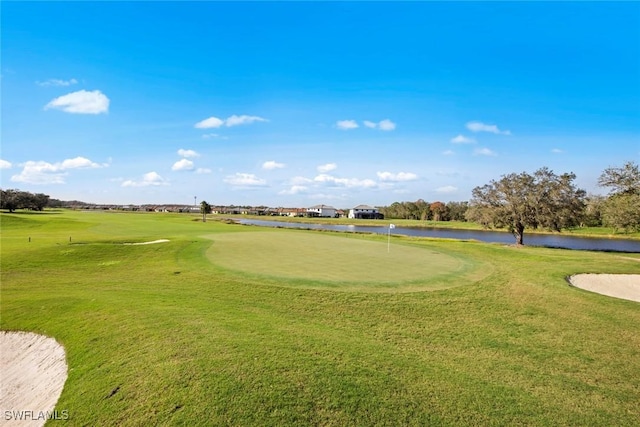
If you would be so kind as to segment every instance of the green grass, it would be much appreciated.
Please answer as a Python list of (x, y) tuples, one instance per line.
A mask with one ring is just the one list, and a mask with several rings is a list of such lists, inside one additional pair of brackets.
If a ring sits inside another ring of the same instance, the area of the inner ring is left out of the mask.
[[(428, 248), (423, 245), (410, 245), (404, 241), (390, 245), (386, 237), (373, 239), (369, 236), (334, 233), (313, 233), (297, 230), (271, 230), (249, 233), (223, 233), (212, 236), (213, 243), (207, 252), (207, 256), (214, 264), (244, 275), (260, 276), (274, 280), (287, 279), (284, 283), (294, 287), (332, 288), (341, 290), (396, 291), (409, 291), (439, 289), (470, 283), (469, 276), (479, 276), (480, 264), (454, 252), (443, 250), (441, 244)], [(262, 277), (253, 277), (258, 281)]]
[[(69, 411), (71, 425), (451, 425), (568, 425), (639, 426), (640, 420), (640, 304), (570, 288), (564, 277), (579, 272), (640, 273), (640, 254), (599, 253), (393, 237), (389, 254), (426, 263), (433, 255), (446, 266), (447, 273), (435, 274), (408, 262), (397, 276), (378, 281), (372, 279), (385, 272), (386, 237), (244, 227), (215, 221), (197, 222), (195, 215), (128, 213), (60, 212), (41, 215), (1, 214), (1, 329), (27, 330), (55, 337), (66, 347), (70, 375), (56, 408)], [(308, 244), (337, 251), (339, 260), (323, 253), (317, 258), (302, 255)], [(360, 254), (378, 253), (366, 281), (357, 280), (368, 273), (366, 257), (345, 258), (354, 251)], [(133, 246), (120, 243), (170, 239), (169, 243)], [(347, 281), (330, 275), (338, 267)]]

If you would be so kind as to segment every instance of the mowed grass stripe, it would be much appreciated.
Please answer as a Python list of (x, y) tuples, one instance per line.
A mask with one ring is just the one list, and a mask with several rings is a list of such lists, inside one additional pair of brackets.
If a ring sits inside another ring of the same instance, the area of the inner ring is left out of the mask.
[(466, 268), (468, 263), (462, 258), (428, 248), (394, 244), (388, 246), (386, 242), (322, 233), (291, 230), (280, 230), (245, 233), (226, 233), (213, 236), (214, 243), (207, 252), (208, 258), (215, 264), (230, 270), (240, 271), (244, 273), (291, 279), (348, 283), (399, 283), (426, 280), (460, 271)]

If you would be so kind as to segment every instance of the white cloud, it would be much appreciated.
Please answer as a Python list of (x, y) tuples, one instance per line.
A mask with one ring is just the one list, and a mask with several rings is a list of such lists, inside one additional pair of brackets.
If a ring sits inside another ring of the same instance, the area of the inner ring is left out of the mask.
[(159, 175), (159, 174), (153, 171), (143, 175), (143, 179), (141, 181), (137, 181), (129, 180), (125, 181), (120, 185), (123, 187), (139, 187), (154, 186), (169, 185), (166, 180)]
[(564, 150), (558, 149), (559, 148), (555, 148), (550, 151), (553, 153), (559, 154), (564, 153)]
[(235, 126), (240, 125), (246, 124), (250, 124), (254, 122), (267, 122), (268, 120), (261, 117), (255, 116), (242, 115), (238, 116), (237, 115), (233, 115), (226, 119), (225, 123), (227, 127)]
[[(242, 115), (233, 115), (224, 120), (213, 116), (203, 120), (195, 124), (195, 128), (205, 129), (212, 128), (219, 128), (224, 125), (227, 127), (229, 127), (246, 124), (250, 124), (256, 122), (267, 122), (268, 120), (264, 118), (256, 116)], [(219, 136), (216, 134), (208, 134), (214, 137)]]
[(212, 170), (207, 168), (200, 168), (196, 169), (195, 173), (200, 174), (208, 174), (212, 173)]
[(72, 169), (81, 169), (106, 167), (109, 165), (101, 165), (83, 157), (78, 157), (71, 159), (66, 159), (61, 162), (51, 163), (43, 161), (28, 161), (22, 165), (23, 169), (20, 174), (11, 176), (11, 181), (16, 182), (20, 182), (34, 184), (65, 184), (64, 177), (68, 175), (67, 170)]
[(279, 163), (275, 161), (267, 161), (263, 163), (262, 168), (262, 169), (267, 170), (271, 170), (284, 168), (286, 165), (282, 163)]
[(253, 174), (241, 173), (235, 173), (237, 174), (227, 176), (224, 180), (224, 182), (238, 187), (263, 187), (267, 185), (266, 181), (257, 177)]
[(378, 124), (379, 129), (383, 131), (391, 131), (395, 129), (396, 128), (396, 124), (389, 119), (385, 119), (381, 121)]
[(455, 152), (452, 150), (446, 150), (442, 152), (443, 155), (447, 155), (447, 156), (451, 155), (455, 155)]
[(415, 174), (410, 172), (401, 172), (397, 173), (387, 172), (377, 172), (377, 177), (382, 181), (391, 182), (395, 182), (410, 181), (415, 180), (419, 177)]
[(292, 186), (309, 184), (313, 182), (313, 180), (305, 177), (299, 176), (295, 177), (288, 181)]
[(180, 149), (177, 151), (178, 155), (179, 155), (185, 158), (190, 158), (197, 157), (201, 156), (198, 153), (193, 150), (187, 149)]
[(481, 122), (473, 121), (466, 124), (466, 128), (474, 132), (488, 132), (496, 134), (510, 135), (512, 133), (508, 130), (501, 131), (496, 125), (489, 125)]
[[(207, 139), (212, 138), (216, 138), (220, 136), (219, 134), (214, 133), (210, 133), (208, 134), (204, 134), (203, 133), (202, 138)], [(196, 123), (196, 127), (198, 127), (197, 125)]]
[(53, 78), (42, 82), (38, 81), (37, 80), (36, 84), (43, 87), (58, 86), (69, 86), (75, 84), (79, 83), (78, 82), (75, 78), (69, 79), (71, 80), (53, 79)]
[(436, 192), (441, 193), (447, 194), (448, 193), (453, 193), (457, 191), (458, 190), (457, 187), (449, 185), (447, 186), (440, 187), (436, 189)]
[(470, 138), (460, 134), (460, 135), (457, 136), (451, 139), (450, 142), (456, 144), (471, 144), (476, 142), (475, 138)]
[(343, 130), (347, 130), (354, 129), (359, 127), (355, 120), (341, 120), (336, 122), (336, 127), (339, 129)]
[(283, 195), (294, 195), (298, 194), (305, 193), (308, 191), (308, 187), (299, 185), (294, 185), (289, 188), (290, 189), (280, 191), (278, 194)]
[(193, 170), (194, 166), (193, 162), (185, 158), (184, 158), (174, 163), (171, 169), (174, 171), (178, 171)]
[(94, 114), (107, 113), (109, 108), (110, 101), (108, 97), (98, 90), (91, 91), (81, 90), (79, 91), (70, 93), (54, 99), (47, 104), (43, 109), (57, 109), (65, 112), (81, 114)]
[(492, 156), (496, 156), (497, 154), (491, 150), (487, 148), (479, 148), (475, 150), (474, 151), (474, 155)]
[(224, 123), (224, 121), (216, 117), (212, 116), (199, 122), (195, 124), (195, 128), (204, 129), (213, 128), (217, 128), (221, 127)]
[(396, 124), (390, 120), (389, 119), (385, 119), (377, 123), (366, 120), (362, 123), (367, 127), (373, 129), (378, 129), (384, 131), (390, 131), (395, 129), (396, 128)]
[(76, 157), (76, 158), (64, 160), (60, 165), (61, 169), (67, 169), (90, 168), (99, 168), (107, 165), (101, 165), (94, 162), (86, 158), (82, 157)]
[(317, 168), (318, 172), (323, 173), (325, 173), (336, 169), (337, 168), (337, 164), (335, 163), (328, 163), (326, 164), (317, 166)]
[(59, 163), (57, 164), (53, 164), (43, 161), (27, 161), (24, 165), (22, 172), (11, 177), (11, 181), (16, 182), (20, 182), (32, 184), (64, 184), (64, 177), (68, 174), (62, 170)]
[(8, 161), (1, 159), (0, 160), (0, 169), (10, 169), (12, 166), (12, 164)]
[(351, 188), (372, 188), (377, 187), (378, 184), (374, 181), (370, 179), (346, 178), (340, 178), (336, 177), (326, 174), (320, 174), (313, 179), (317, 183), (327, 184), (333, 186)]

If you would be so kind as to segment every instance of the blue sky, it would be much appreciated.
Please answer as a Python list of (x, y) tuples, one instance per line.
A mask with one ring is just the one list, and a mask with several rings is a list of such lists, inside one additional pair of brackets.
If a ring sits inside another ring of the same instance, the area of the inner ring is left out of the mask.
[(591, 193), (605, 193), (596, 183), (603, 169), (640, 159), (640, 3), (548, 2), (405, 2), (233, 2), (105, 2), (33, 3), (1, 2), (1, 61), (2, 117), (0, 162), (1, 187), (49, 194), (53, 198), (101, 203), (193, 203), (195, 197), (213, 204), (303, 207), (323, 203), (346, 209), (359, 204), (388, 205), (395, 201), (468, 201), (472, 189), (510, 172), (532, 172), (545, 165), (557, 173), (575, 172), (577, 185)]

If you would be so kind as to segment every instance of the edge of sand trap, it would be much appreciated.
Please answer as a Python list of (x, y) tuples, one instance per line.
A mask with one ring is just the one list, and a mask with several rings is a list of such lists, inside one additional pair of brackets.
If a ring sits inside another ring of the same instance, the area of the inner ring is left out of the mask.
[(147, 242), (133, 243), (123, 243), (126, 245), (142, 245), (155, 244), (169, 242), (169, 240), (167, 239), (160, 239), (158, 240), (151, 241)]
[[(0, 331), (0, 368), (2, 379), (0, 386), (0, 408), (4, 425), (43, 425), (54, 413), (54, 408), (64, 386), (67, 376), (67, 366), (64, 348), (55, 339), (29, 332), (22, 332)], [(21, 416), (22, 420), (17, 419)]]
[(571, 285), (585, 290), (598, 293), (604, 295), (633, 301), (640, 302), (640, 274), (577, 274), (568, 277), (568, 280)]

